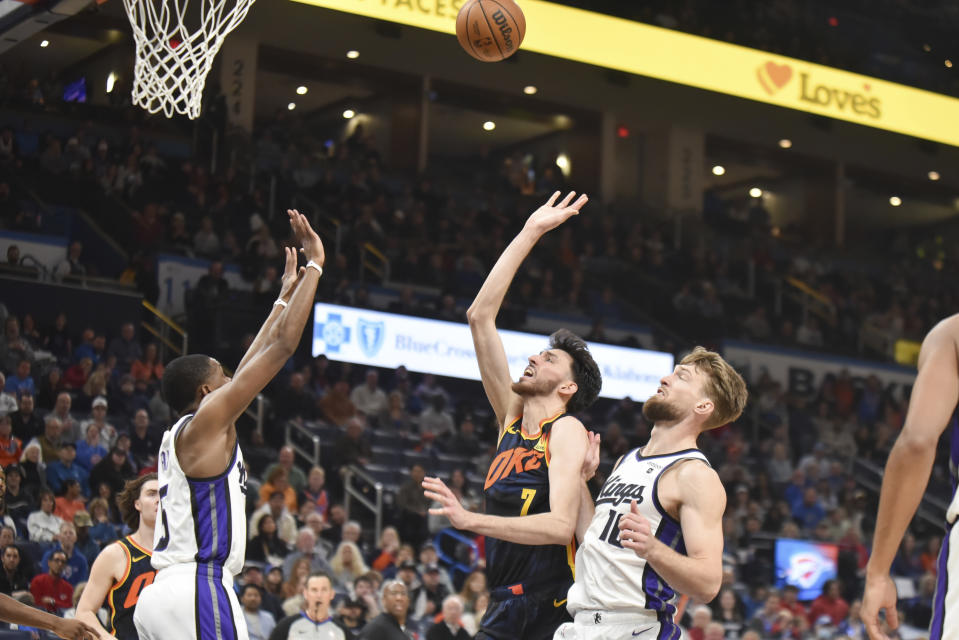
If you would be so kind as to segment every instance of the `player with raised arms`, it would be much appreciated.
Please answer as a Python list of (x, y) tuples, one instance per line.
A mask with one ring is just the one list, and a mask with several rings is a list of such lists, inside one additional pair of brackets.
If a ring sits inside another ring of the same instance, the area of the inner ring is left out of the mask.
[(467, 313), (484, 388), (500, 426), (497, 453), (485, 480), (486, 514), (468, 513), (439, 478), (424, 478), (425, 495), (441, 504), (430, 513), (446, 515), (454, 527), (486, 535), (487, 576), (491, 590), (491, 601), (475, 638), (538, 640), (551, 637), (556, 628), (569, 617), (564, 607), (568, 588), (572, 585), (576, 527), (582, 483), (581, 471), (588, 446), (588, 436), (581, 422), (571, 415), (593, 404), (601, 387), (601, 374), (584, 341), (567, 330), (561, 329), (550, 337), (550, 348), (528, 358), (528, 365), (517, 382), (511, 381), (507, 355), (494, 323), (506, 293), (521, 263), (542, 236), (578, 213), (588, 200), (584, 194), (573, 203), (574, 192), (554, 206), (561, 193), (556, 192), (545, 205), (536, 210), (496, 263)]
[[(90, 577), (78, 603), (76, 616), (97, 630), (100, 639), (137, 640), (138, 636), (133, 620), (135, 608), (141, 591), (153, 582), (156, 572), (151, 563), (155, 524), (159, 502), (157, 475), (151, 473), (127, 482), (118, 499), (122, 517), (133, 533), (107, 546), (97, 555), (90, 572)], [(102, 628), (96, 614), (105, 602), (109, 610), (109, 630)]]
[(890, 569), (904, 535), (923, 497), (933, 466), (940, 437), (948, 427), (950, 432), (949, 462), (953, 491), (952, 500), (945, 514), (946, 528), (937, 563), (936, 588), (932, 603), (929, 639), (955, 638), (959, 629), (959, 591), (954, 578), (959, 572), (959, 540), (953, 540), (959, 530), (955, 525), (959, 515), (959, 491), (955, 490), (959, 477), (959, 416), (959, 314), (940, 321), (924, 338), (919, 354), (917, 378), (912, 390), (904, 425), (889, 455), (885, 468), (871, 553), (866, 569), (866, 581), (860, 614), (870, 640), (887, 639), (880, 623), (879, 613), (884, 610), (886, 622), (892, 631), (899, 627), (896, 587), (890, 576)]
[[(721, 586), (723, 541), (722, 520), (727, 498), (721, 480), (696, 445), (699, 434), (734, 421), (741, 415), (747, 400), (747, 388), (741, 376), (721, 356), (698, 346), (661, 380), (661, 387), (643, 404), (643, 415), (653, 426), (648, 444), (621, 456), (594, 503), (587, 490), (583, 492), (576, 533), (581, 542), (576, 561), (576, 580), (568, 594), (568, 608), (575, 622), (565, 624), (554, 634), (557, 640), (679, 639), (683, 632), (674, 621), (677, 594), (685, 594), (700, 602), (710, 602)], [(591, 444), (583, 478), (592, 476), (598, 463), (599, 436), (590, 435)]]
[(290, 226), (308, 261), (305, 268), (297, 269), (297, 253), (288, 247), (280, 295), (231, 380), (216, 360), (206, 355), (184, 355), (172, 361), (164, 372), (161, 385), (164, 398), (180, 419), (165, 433), (159, 450), (158, 465), (160, 507), (154, 540), (152, 565), (158, 572), (153, 583), (142, 591), (133, 618), (141, 640), (246, 640), (249, 634), (233, 585), (233, 576), (241, 572), (245, 554), (246, 532), (245, 502), (247, 472), (238, 443), (235, 421), (294, 353), (310, 314), (325, 257), (323, 245), (303, 214), (288, 210)]

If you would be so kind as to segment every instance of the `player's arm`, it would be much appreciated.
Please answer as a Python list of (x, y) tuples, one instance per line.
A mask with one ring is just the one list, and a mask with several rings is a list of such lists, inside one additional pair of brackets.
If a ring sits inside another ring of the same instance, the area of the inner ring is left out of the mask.
[[(271, 327), (264, 347), (237, 371), (233, 379), (204, 398), (194, 417), (178, 440), (177, 453), (189, 451), (194, 447), (209, 442), (209, 438), (223, 434), (278, 372), (295, 351), (311, 311), (320, 274), (316, 269), (310, 268), (305, 270), (299, 285), (295, 288), (287, 306), (282, 309)], [(288, 211), (291, 226), (308, 259), (322, 266), (325, 258), (322, 243), (303, 215), (295, 211)], [(183, 469), (189, 475), (194, 475), (196, 470)]]
[(97, 613), (105, 601), (110, 590), (121, 577), (118, 569), (124, 566), (126, 561), (125, 553), (119, 543), (112, 543), (103, 549), (95, 560), (91, 569), (89, 579), (76, 608), (76, 618), (83, 621), (97, 632), (97, 638), (101, 640), (115, 640), (114, 636), (101, 626)]
[(495, 322), (505, 296), (518, 269), (533, 247), (544, 234), (577, 213), (588, 200), (584, 194), (571, 205), (575, 193), (571, 192), (558, 206), (553, 206), (561, 192), (555, 192), (551, 198), (531, 215), (521, 232), (515, 237), (497, 261), (467, 312), (483, 386), (498, 421), (500, 430), (504, 428), (507, 418), (519, 415), (522, 400), (511, 389), (511, 379), (505, 350), (496, 329)]
[(94, 630), (83, 621), (76, 619), (70, 620), (62, 618), (23, 604), (7, 595), (0, 593), (0, 620), (15, 624), (47, 630), (66, 640), (97, 640), (98, 636)]
[[(439, 478), (425, 478), (423, 482), (426, 497), (439, 502), (442, 507), (430, 509), (432, 515), (446, 515), (454, 527), (518, 544), (537, 545), (551, 544), (568, 545), (575, 534), (580, 500), (581, 475), (574, 470), (582, 468), (588, 444), (587, 434), (582, 424), (575, 417), (564, 417), (554, 423), (549, 442), (550, 459), (549, 472), (550, 511), (545, 513), (507, 517), (468, 512)], [(536, 495), (527, 495), (528, 500), (532, 502)]]
[(639, 512), (635, 499), (631, 503), (631, 511), (620, 520), (620, 542), (624, 548), (631, 549), (646, 560), (665, 582), (681, 593), (701, 602), (710, 602), (718, 594), (722, 579), (722, 555), (723, 545), (722, 518), (726, 503), (725, 491), (717, 474), (712, 468), (697, 462), (684, 462), (673, 471), (680, 493), (679, 517), (686, 554), (681, 554), (657, 539), (648, 522)]
[[(278, 300), (288, 303), (296, 287), (305, 274), (305, 267), (297, 268), (297, 253), (296, 248), (284, 247), (286, 261)], [(273, 326), (281, 314), (284, 307), (280, 304), (274, 304), (268, 317), (261, 327), (247, 351), (236, 368), (234, 375), (240, 371), (250, 360), (264, 349), (273, 330)]]
[(895, 586), (889, 576), (890, 568), (905, 532), (916, 511), (925, 491), (934, 461), (938, 440), (947, 426), (959, 399), (959, 366), (957, 360), (955, 335), (959, 332), (959, 317), (953, 317), (939, 323), (925, 338), (920, 351), (917, 377), (912, 391), (905, 423), (891, 451), (885, 467), (872, 550), (866, 569), (866, 580), (861, 615), (871, 639), (883, 638), (878, 619), (880, 609), (885, 609), (887, 620), (893, 629), (898, 627)]

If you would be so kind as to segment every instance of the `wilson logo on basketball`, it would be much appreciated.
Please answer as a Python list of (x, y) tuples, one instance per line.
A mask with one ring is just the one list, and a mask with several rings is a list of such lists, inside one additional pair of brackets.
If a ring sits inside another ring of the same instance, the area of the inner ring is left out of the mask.
[(514, 47), (514, 43), (511, 35), (513, 30), (509, 25), (507, 18), (501, 9), (497, 9), (492, 15), (493, 20), (496, 24), (503, 37), (503, 42), (507, 51), (513, 51)]
[(545, 455), (543, 452), (519, 447), (501, 452), (492, 462), (484, 486), (484, 491), (488, 489), (499, 480), (514, 474), (518, 474), (539, 468)]
[[(815, 81), (809, 72), (804, 71), (799, 73), (799, 100), (819, 107), (837, 110), (844, 113), (848, 112), (878, 120), (882, 114), (880, 98), (870, 94), (872, 87), (869, 83), (862, 84), (862, 92), (828, 85)], [(790, 82), (793, 76), (793, 69), (788, 65), (767, 61), (756, 69), (757, 79), (764, 90), (771, 96), (776, 94)]]

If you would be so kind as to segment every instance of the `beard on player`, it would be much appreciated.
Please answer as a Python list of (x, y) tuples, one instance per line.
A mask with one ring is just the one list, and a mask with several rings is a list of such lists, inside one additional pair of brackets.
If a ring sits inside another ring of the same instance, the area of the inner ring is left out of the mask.
[(642, 411), (643, 416), (649, 423), (654, 424), (664, 422), (678, 422), (683, 416), (683, 409), (658, 393), (652, 396), (643, 404)]

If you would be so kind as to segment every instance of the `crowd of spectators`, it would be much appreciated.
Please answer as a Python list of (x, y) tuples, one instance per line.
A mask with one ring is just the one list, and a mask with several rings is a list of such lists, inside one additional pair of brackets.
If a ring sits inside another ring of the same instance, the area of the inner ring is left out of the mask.
[[(495, 450), (496, 432), (477, 385), (396, 371), (362, 370), (321, 357), (295, 359), (267, 391), (273, 403), (263, 433), (281, 433), (284, 422), (293, 420), (322, 435), (328, 455), (319, 466), (307, 467), (284, 442), (241, 428), (244, 451), (252, 472), (247, 563), (238, 584), (247, 618), (269, 638), (268, 627), (299, 610), (310, 596), (311, 572), (326, 572), (338, 620), (357, 632), (385, 611), (376, 590), (399, 579), (408, 598), (406, 624), (427, 634), (447, 614), (471, 635), (488, 601), (481, 555), (444, 547), (436, 535), (447, 523), (431, 515), (419, 484), (425, 473), (441, 473), (469, 508), (482, 509), (481, 479)], [(688, 604), (686, 623), (706, 635), (720, 623), (723, 637), (806, 638), (815, 633), (862, 637), (855, 615), (873, 522), (875, 498), (859, 485), (851, 471), (856, 457), (881, 464), (902, 424), (906, 399), (892, 396), (873, 379), (858, 390), (846, 374), (829, 378), (807, 398), (784, 392), (780, 384), (764, 375), (750, 381), (751, 403), (739, 423), (704, 435), (700, 444), (725, 484), (730, 501), (724, 521), (724, 587), (716, 602)], [(0, 346), (4, 391), (0, 396), (0, 463), (5, 469), (5, 500), (2, 507), (0, 591), (27, 597), (52, 611), (68, 612), (100, 548), (125, 532), (114, 498), (126, 480), (155, 469), (158, 437), (171, 418), (156, 389), (163, 368), (153, 343), (143, 341), (130, 322), (114, 328), (72, 328), (68, 316), (37, 318), (9, 314)], [(801, 538), (840, 545), (839, 577), (813, 602), (797, 602), (795, 590), (774, 588), (773, 547), (776, 538)], [(341, 470), (352, 463), (370, 469), (404, 457), (377, 445), (398, 439), (418, 458), (392, 487), (383, 533), (375, 540), (369, 520), (344, 511)], [(893, 572), (916, 583), (916, 597), (903, 603), (903, 619), (919, 628), (927, 624), (941, 536), (934, 529), (916, 529), (904, 542)], [(646, 441), (649, 429), (637, 404), (628, 398), (618, 402), (601, 401), (583, 416), (585, 424), (604, 433), (599, 484), (614, 459)], [(451, 563), (464, 562), (476, 571), (450, 570)], [(440, 458), (458, 462), (452, 471), (439, 464)]]

